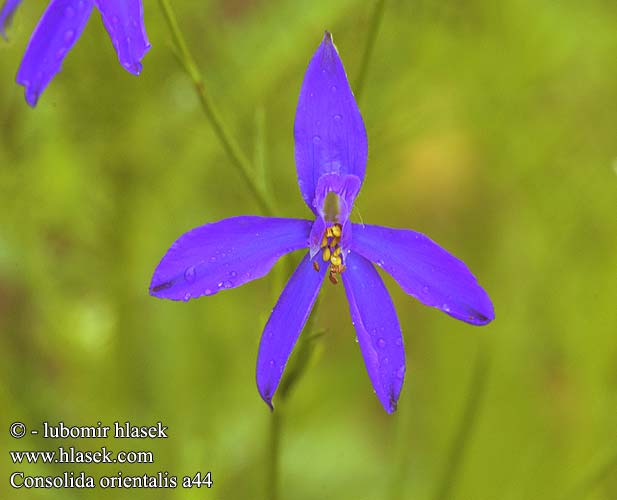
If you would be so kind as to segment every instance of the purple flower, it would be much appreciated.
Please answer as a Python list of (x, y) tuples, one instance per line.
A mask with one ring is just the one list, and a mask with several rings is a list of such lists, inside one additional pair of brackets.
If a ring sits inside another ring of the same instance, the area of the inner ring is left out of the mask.
[(150, 288), (151, 295), (174, 300), (187, 300), (238, 286), (266, 275), (280, 256), (295, 250), (309, 248), (307, 253), (287, 283), (265, 327), (259, 348), (256, 377), (260, 395), (270, 407), (288, 359), (313, 306), (325, 276), (334, 284), (342, 279), (349, 303), (352, 321), (372, 385), (383, 407), (390, 413), (395, 410), (405, 373), (405, 357), (401, 330), (392, 301), (373, 263), (390, 273), (405, 291), (426, 305), (438, 308), (457, 319), (476, 325), (484, 325), (495, 319), (492, 303), (465, 264), (422, 234), (408, 230), (353, 223), (348, 219), (364, 178), (368, 149), (364, 124), (330, 33), (325, 37), (309, 64), (300, 93), (294, 129), (296, 166), (301, 195), (315, 216), (315, 221), (251, 216), (236, 217), (198, 227), (181, 236), (169, 249), (154, 272)]
[[(17, 83), (25, 87), (25, 99), (34, 108), (40, 95), (56, 74), (60, 71), (63, 60), (80, 36), (95, 5), (100, 12), (104, 25), (109, 34), (121, 64), (128, 72), (139, 76), (142, 68), (141, 61), (150, 47), (144, 25), (142, 0), (51, 0), (31, 37), (17, 75)], [(3, 36), (7, 21), (22, 0), (7, 0), (0, 13), (0, 29)]]

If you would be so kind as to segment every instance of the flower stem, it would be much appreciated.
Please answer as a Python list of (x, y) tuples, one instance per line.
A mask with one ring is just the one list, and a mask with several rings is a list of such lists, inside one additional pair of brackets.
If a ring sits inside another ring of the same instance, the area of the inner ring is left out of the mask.
[(386, 0), (377, 0), (371, 15), (371, 21), (364, 51), (357, 77), (355, 83), (355, 95), (358, 102), (360, 101), (364, 88), (370, 60), (373, 52), (374, 47), (385, 9)]
[(444, 472), (435, 496), (435, 500), (446, 500), (453, 497), (451, 493), (456, 482), (459, 470), (464, 458), (464, 455), (475, 425), (480, 408), (484, 397), (489, 366), (485, 345), (481, 345), (477, 355), (469, 388), (465, 408), (457, 431), (453, 440)]
[(275, 211), (274, 202), (263, 187), (257, 180), (249, 161), (240, 148), (230, 133), (206, 88), (203, 78), (187, 45), (172, 8), (168, 0), (159, 0), (159, 4), (172, 36), (178, 59), (192, 81), (203, 110), (211, 124), (228, 157), (238, 170), (246, 182), (263, 212), (267, 215), (273, 215)]
[(269, 443), (268, 464), (266, 490), (266, 500), (278, 500), (279, 496), (278, 492), (279, 478), (280, 439), (281, 435), (281, 409), (280, 406), (277, 410), (272, 412), (270, 416), (270, 430)]

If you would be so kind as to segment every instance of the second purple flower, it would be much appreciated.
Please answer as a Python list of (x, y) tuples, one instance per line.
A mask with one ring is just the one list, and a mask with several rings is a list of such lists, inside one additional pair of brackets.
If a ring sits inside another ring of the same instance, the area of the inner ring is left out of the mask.
[[(141, 0), (51, 0), (31, 37), (17, 75), (17, 83), (25, 87), (25, 98), (30, 106), (35, 106), (41, 94), (61, 68), (63, 60), (81, 35), (95, 6), (100, 12), (103, 22), (115, 49), (120, 63), (130, 73), (139, 75), (142, 68), (141, 61), (151, 46), (148, 40), (144, 24), (143, 6)], [(19, 4), (19, 0), (8, 0), (4, 4), (0, 13), (0, 28), (4, 34), (5, 24)]]

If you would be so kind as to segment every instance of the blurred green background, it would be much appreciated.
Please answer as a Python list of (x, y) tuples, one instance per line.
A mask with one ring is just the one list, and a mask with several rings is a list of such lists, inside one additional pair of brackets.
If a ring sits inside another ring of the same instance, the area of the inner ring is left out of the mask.
[[(467, 262), (494, 301), (497, 320), (478, 329), (414, 302), (386, 275), (405, 336), (409, 368), (396, 415), (386, 415), (372, 391), (357, 344), (342, 287), (323, 286), (317, 325), (326, 329), (314, 361), (280, 410), (282, 428), (280, 466), (282, 499), (558, 499), (567, 497), (594, 500), (617, 498), (617, 416), (617, 5), (610, 1), (388, 1), (377, 39), (360, 105), (369, 137), (369, 162), (364, 186), (356, 205), (363, 221), (422, 231)], [(0, 497), (70, 499), (84, 496), (77, 490), (11, 490), (7, 478), (12, 469), (35, 475), (84, 470), (92, 475), (169, 472), (179, 476), (212, 470), (212, 490), (94, 490), (87, 497), (265, 499), (270, 413), (255, 388), (254, 369), (260, 332), (281, 288), (275, 272), (287, 273), (284, 260), (270, 276), (237, 289), (184, 304), (158, 300), (147, 295), (151, 273), (166, 249), (182, 233), (205, 222), (260, 211), (207, 122), (190, 82), (173, 55), (169, 32), (155, 1), (145, 1), (147, 31), (153, 45), (138, 79), (122, 71), (97, 12), (34, 111), (27, 107), (14, 77), (26, 44), (46, 1), (26, 1), (16, 15), (8, 43), (0, 43), (0, 440), (3, 452)], [(292, 129), (298, 93), (306, 66), (325, 29), (331, 30), (353, 85), (370, 26), (373, 1), (174, 1), (177, 17), (218, 107), (247, 156), (264, 144), (266, 163), (281, 216), (309, 217), (295, 181)], [(35, 428), (43, 421), (82, 425), (129, 420), (142, 426), (164, 421), (171, 437), (162, 441), (49, 441), (31, 435), (17, 442), (6, 431), (15, 419)], [(153, 450), (155, 464), (116, 466), (12, 465), (6, 449), (51, 449), (70, 442), (76, 447)]]

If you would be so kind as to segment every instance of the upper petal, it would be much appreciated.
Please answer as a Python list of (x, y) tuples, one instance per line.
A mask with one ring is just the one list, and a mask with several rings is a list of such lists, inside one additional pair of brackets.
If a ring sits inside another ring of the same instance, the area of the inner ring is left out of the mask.
[(346, 258), (346, 270), (342, 276), (349, 304), (352, 319), (368, 373), (374, 389), (385, 410), (389, 413), (395, 412), (398, 399), (403, 383), (405, 371), (405, 357), (402, 334), (394, 306), (387, 290), (381, 278), (371, 263), (352, 251)]
[(364, 177), (368, 151), (367, 140), (364, 124), (345, 73), (344, 68), (330, 34), (326, 32), (324, 39), (310, 61), (301, 89), (297, 108), (294, 128), (295, 146), (295, 157), (299, 187), (306, 204), (313, 210), (313, 202), (318, 179), (324, 174), (333, 173), (341, 175), (352, 174), (356, 176), (362, 181)]
[(29, 105), (34, 107), (40, 95), (52, 79), (61, 69), (62, 62), (68, 52), (79, 38), (88, 20), (93, 7), (93, 0), (52, 0), (49, 4), (33, 33), (28, 45), (17, 75), (17, 83), (25, 86), (25, 98)]
[(139, 75), (142, 69), (141, 61), (146, 53), (151, 47), (145, 30), (143, 6), (141, 0), (95, 0), (96, 5), (101, 14), (104, 25), (109, 34), (121, 64), (130, 73)]
[(2, 7), (0, 11), (0, 34), (3, 38), (7, 38), (6, 34), (6, 30), (15, 11), (21, 2), (23, 0), (7, 0)]
[(204, 295), (212, 295), (223, 289), (238, 287), (247, 282), (264, 276), (281, 256), (289, 252), (308, 246), (308, 237), (312, 221), (251, 216), (242, 216), (227, 219), (196, 228), (184, 234), (172, 245), (154, 271), (149, 292), (156, 297), (177, 300), (186, 300)]
[(281, 379), (285, 367), (295, 344), (309, 316), (324, 278), (328, 266), (322, 265), (317, 271), (313, 266), (308, 253), (301, 262), (289, 280), (279, 298), (265, 327), (261, 338), (257, 362), (256, 379), (259, 392), (263, 400), (272, 408), (272, 399)]
[(376, 263), (393, 276), (405, 291), (427, 305), (438, 308), (457, 319), (476, 325), (485, 325), (494, 319), (494, 310), (491, 300), (464, 263), (455, 257), (424, 235), (410, 230), (388, 228), (379, 226), (353, 224), (353, 237), (351, 248), (366, 258)]

